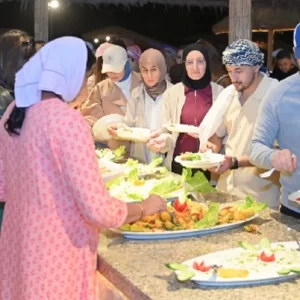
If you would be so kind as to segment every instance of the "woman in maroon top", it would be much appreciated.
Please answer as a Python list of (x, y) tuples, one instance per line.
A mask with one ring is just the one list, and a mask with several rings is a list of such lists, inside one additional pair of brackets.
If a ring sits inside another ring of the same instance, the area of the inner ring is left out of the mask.
[[(211, 71), (210, 71), (208, 54), (203, 46), (198, 44), (191, 44), (184, 49), (183, 58), (185, 66), (181, 82), (168, 89), (163, 98), (162, 116), (163, 120), (162, 124), (170, 123), (177, 124), (183, 124), (199, 126), (215, 100), (223, 88), (215, 83), (211, 82)], [(182, 166), (178, 164), (174, 161), (174, 157), (185, 152), (198, 152), (200, 144), (199, 139), (190, 134), (163, 133), (150, 140), (148, 145), (152, 150), (160, 152), (167, 153), (166, 166), (174, 172), (180, 174), (182, 173)], [(209, 173), (205, 174), (209, 177)]]

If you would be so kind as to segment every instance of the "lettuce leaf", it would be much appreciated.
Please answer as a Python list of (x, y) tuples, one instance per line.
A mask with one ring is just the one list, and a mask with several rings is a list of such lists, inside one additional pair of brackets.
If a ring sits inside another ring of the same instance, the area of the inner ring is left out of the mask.
[(117, 185), (120, 185), (123, 180), (124, 182), (125, 178), (124, 176), (120, 176), (122, 177), (118, 177), (117, 179), (110, 181), (105, 184), (108, 189), (110, 189)]
[(128, 181), (133, 182), (137, 180), (138, 180), (138, 174), (139, 176), (138, 171), (138, 169), (136, 168), (134, 168), (129, 172), (128, 177)]
[(199, 221), (195, 224), (195, 228), (197, 228), (198, 229), (211, 227), (217, 224), (218, 220), (218, 216), (220, 208), (220, 204), (218, 203), (211, 203), (209, 206), (207, 214)]
[(126, 148), (123, 144), (123, 146), (121, 146), (115, 150), (113, 151), (115, 158), (113, 159), (118, 160), (124, 159), (126, 152)]
[(134, 167), (138, 166), (138, 160), (136, 160), (129, 158), (126, 163), (126, 165), (128, 165), (130, 167)]
[(187, 193), (191, 192), (208, 193), (215, 192), (218, 191), (214, 188), (212, 186), (203, 173), (199, 171), (194, 174), (194, 177), (192, 174), (192, 170), (187, 168), (188, 169), (183, 169), (182, 176), (182, 180), (185, 190)]
[(172, 192), (181, 188), (181, 184), (180, 181), (177, 181), (173, 179), (167, 179), (161, 181), (151, 189), (150, 194), (151, 195), (155, 194), (161, 196), (161, 197), (165, 197)]
[(154, 168), (162, 164), (163, 163), (163, 159), (162, 156), (158, 156), (153, 158), (151, 163), (149, 165), (150, 168)]
[(145, 200), (145, 199), (144, 195), (134, 193), (126, 192), (127, 197), (133, 201), (141, 201)]
[(260, 202), (256, 201), (253, 197), (248, 195), (248, 196), (245, 197), (245, 204), (244, 204), (241, 206), (240, 207), (241, 210), (245, 210), (250, 208), (254, 209), (253, 210), (256, 214), (262, 211), (268, 207), (267, 204)]

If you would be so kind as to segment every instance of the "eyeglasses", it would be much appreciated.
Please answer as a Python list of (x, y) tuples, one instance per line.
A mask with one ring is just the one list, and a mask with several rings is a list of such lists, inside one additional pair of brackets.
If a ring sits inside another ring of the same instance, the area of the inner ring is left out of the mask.
[(195, 62), (197, 66), (202, 66), (206, 64), (206, 61), (202, 59), (197, 59), (199, 60), (191, 60), (185, 61), (185, 65), (188, 67), (192, 67), (194, 64)]

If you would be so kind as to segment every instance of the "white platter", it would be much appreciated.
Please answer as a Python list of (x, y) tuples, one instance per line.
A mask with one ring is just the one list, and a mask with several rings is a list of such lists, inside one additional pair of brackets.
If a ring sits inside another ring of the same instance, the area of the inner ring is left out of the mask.
[(219, 232), (235, 228), (240, 226), (252, 220), (259, 215), (256, 215), (246, 220), (224, 225), (220, 225), (208, 228), (200, 229), (185, 230), (175, 231), (151, 232), (135, 232), (115, 230), (113, 228), (112, 230), (121, 234), (127, 239), (140, 240), (154, 240), (169, 239), (173, 239), (191, 237), (195, 237)]
[[(294, 272), (287, 275), (279, 275), (276, 270), (285, 269), (289, 266), (295, 268), (299, 268), (300, 264), (300, 253), (296, 250), (297, 259), (293, 265), (286, 265), (286, 263), (281, 263), (278, 258), (276, 262), (263, 263), (254, 256), (252, 260), (245, 260), (241, 266), (239, 261), (242, 257), (247, 257), (240, 254), (247, 255), (247, 251), (241, 248), (235, 248), (227, 250), (212, 253), (188, 260), (182, 263), (189, 266), (189, 269), (196, 273), (191, 280), (200, 286), (219, 287), (231, 287), (240, 286), (257, 285), (274, 283), (291, 279), (297, 276)], [(192, 266), (195, 261), (198, 263), (204, 261), (205, 265), (217, 265), (226, 268), (232, 268), (239, 269), (243, 268), (249, 270), (249, 275), (245, 278), (231, 278), (227, 279), (219, 277), (213, 274), (213, 270), (207, 273), (198, 271), (192, 268)], [(279, 245), (283, 245), (288, 249), (294, 249), (298, 248), (296, 242), (285, 242), (281, 243), (272, 243), (271, 248), (279, 247)], [(258, 250), (258, 255), (262, 250)], [(280, 256), (284, 256), (284, 251)], [(248, 251), (250, 254), (254, 251)], [(275, 256), (276, 258), (276, 251)]]
[[(102, 178), (103, 182), (105, 183), (113, 180), (121, 176), (126, 172), (127, 168), (123, 166), (112, 162), (105, 159), (98, 159), (98, 163)], [(101, 173), (101, 169), (104, 168), (111, 171)]]
[[(288, 199), (293, 202), (297, 203), (299, 206), (300, 204), (300, 191), (297, 191), (293, 193), (288, 196)], [(297, 200), (298, 198), (299, 200)]]
[(145, 143), (147, 143), (150, 138), (151, 134), (151, 130), (146, 128), (137, 128), (139, 127), (133, 128), (134, 127), (130, 128), (126, 127), (127, 128), (119, 128), (117, 131), (117, 135), (119, 139), (130, 141)]
[(111, 115), (107, 115), (98, 120), (93, 126), (92, 130), (94, 138), (94, 140), (99, 141), (104, 141), (109, 140), (112, 138), (110, 134), (108, 133), (107, 129), (108, 125), (116, 123), (120, 123), (124, 122), (124, 117), (118, 114), (109, 114)]
[(222, 163), (224, 162), (225, 156), (220, 154), (214, 153), (210, 153), (208, 154), (204, 154), (202, 155), (202, 159), (197, 161), (192, 161), (182, 160), (180, 157), (180, 156), (175, 157), (175, 161), (180, 164), (184, 167), (189, 168), (203, 169), (207, 169), (215, 167), (217, 167)]
[(167, 129), (167, 130), (171, 132), (184, 133), (194, 133), (198, 134), (199, 132), (199, 127), (190, 125), (180, 124), (165, 124), (163, 127)]

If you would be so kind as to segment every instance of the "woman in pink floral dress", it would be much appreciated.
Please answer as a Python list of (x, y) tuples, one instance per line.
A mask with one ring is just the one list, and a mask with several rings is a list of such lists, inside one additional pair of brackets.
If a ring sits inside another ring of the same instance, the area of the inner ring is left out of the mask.
[(2, 158), (0, 168), (0, 183), (6, 206), (0, 240), (0, 300), (95, 300), (95, 292), (96, 252), (100, 226), (116, 228), (125, 223), (132, 222), (142, 217), (165, 209), (165, 201), (157, 196), (147, 199), (141, 205), (124, 203), (109, 196), (100, 176), (92, 138), (87, 123), (79, 113), (69, 107), (66, 103), (74, 100), (84, 85), (86, 71), (93, 63), (86, 46), (82, 40), (65, 36), (46, 45), (17, 73), (15, 87), (15, 101), (7, 110), (0, 122), (0, 153)]

